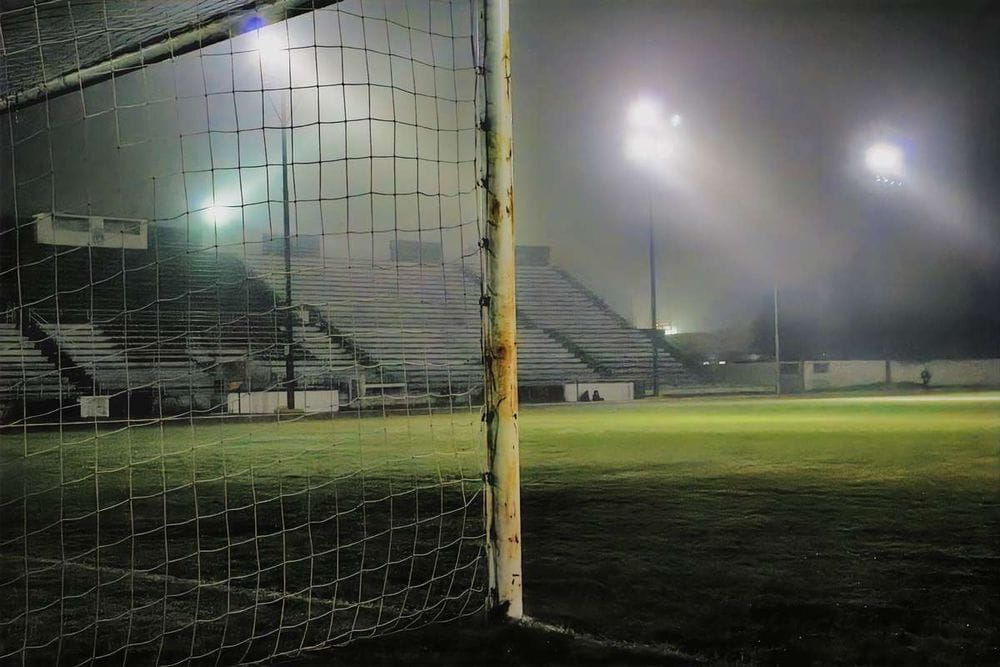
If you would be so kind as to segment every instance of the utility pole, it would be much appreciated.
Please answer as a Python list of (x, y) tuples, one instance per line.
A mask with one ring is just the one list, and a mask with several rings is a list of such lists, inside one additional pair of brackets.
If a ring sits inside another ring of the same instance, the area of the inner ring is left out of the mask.
[(775, 368), (775, 391), (776, 395), (781, 395), (781, 373), (780, 350), (779, 323), (779, 293), (776, 283), (773, 288), (773, 307), (774, 329), (774, 346)]
[(285, 312), (284, 316), (285, 342), (285, 374), (286, 402), (288, 410), (295, 409), (295, 395), (296, 387), (293, 345), (294, 339), (294, 319), (292, 307), (291, 243), (288, 165), (287, 129), (283, 118), (281, 130), (281, 143), (283, 206), (284, 262), (285, 286)]
[(656, 284), (656, 259), (654, 227), (652, 209), (652, 185), (647, 182), (648, 239), (649, 253), (650, 293), (650, 303), (652, 338), (652, 388), (654, 397), (659, 397), (658, 358), (658, 350), (657, 339), (660, 334), (657, 323)]

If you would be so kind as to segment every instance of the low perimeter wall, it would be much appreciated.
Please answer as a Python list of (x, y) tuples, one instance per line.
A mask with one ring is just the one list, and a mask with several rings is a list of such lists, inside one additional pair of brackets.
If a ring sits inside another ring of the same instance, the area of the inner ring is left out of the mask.
[(937, 360), (924, 363), (891, 361), (891, 376), (893, 382), (922, 382), (921, 374), (925, 368), (931, 375), (929, 386), (1000, 386), (1000, 359), (987, 359), (985, 360)]
[[(925, 362), (870, 360), (823, 360), (782, 363), (782, 386), (786, 393), (800, 389), (807, 391), (843, 388), (890, 383), (924, 383), (921, 375), (925, 369), (930, 373), (929, 387), (960, 386), (1000, 386), (1000, 359), (982, 359), (978, 360), (933, 360)], [(773, 362), (755, 362), (751, 363), (732, 363), (711, 367), (711, 374), (714, 382), (725, 385), (774, 386), (775, 366)]]
[(887, 364), (881, 360), (840, 360), (838, 361), (807, 361), (801, 363), (802, 388), (806, 391), (861, 386), (886, 383)]
[(566, 402), (577, 402), (580, 396), (586, 391), (591, 397), (596, 389), (605, 401), (626, 401), (634, 399), (634, 385), (630, 382), (582, 382), (578, 383), (564, 383), (564, 397)]
[[(227, 409), (230, 414), (272, 414), (281, 409), (287, 408), (287, 393), (283, 391), (266, 392), (232, 393), (227, 394)], [(295, 392), (295, 408), (308, 413), (326, 413), (339, 411), (339, 390), (308, 390)]]

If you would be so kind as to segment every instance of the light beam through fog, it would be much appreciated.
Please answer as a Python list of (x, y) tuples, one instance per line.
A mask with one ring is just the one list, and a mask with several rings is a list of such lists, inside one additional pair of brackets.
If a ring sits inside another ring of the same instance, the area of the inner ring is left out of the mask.
[[(556, 1), (542, 4), (521, 2), (514, 13), (522, 87), (515, 101), (522, 242), (551, 243), (557, 259), (577, 272), (636, 323), (648, 319), (645, 243), (647, 183), (652, 176), (652, 216), (657, 225), (659, 310), (688, 329), (738, 326), (757, 315), (773, 283), (827, 304), (827, 319), (858, 330), (892, 320), (898, 328), (931, 332), (958, 302), (970, 320), (994, 320), (985, 302), (1000, 299), (998, 236), (998, 131), (987, 109), (998, 107), (1000, 68), (985, 66), (984, 56), (993, 52), (997, 26), (963, 7), (938, 7), (923, 13), (892, 7), (830, 7), (677, 5)], [(635, 131), (652, 123), (658, 128), (679, 125), (673, 133)], [(930, 28), (935, 31), (935, 50), (924, 49)], [(556, 33), (542, 29), (557, 20), (562, 28)]]

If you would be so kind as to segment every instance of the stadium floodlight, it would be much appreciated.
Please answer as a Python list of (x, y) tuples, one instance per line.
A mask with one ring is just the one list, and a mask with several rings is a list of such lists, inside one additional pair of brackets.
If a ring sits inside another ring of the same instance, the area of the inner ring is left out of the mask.
[(661, 334), (657, 325), (656, 306), (656, 264), (655, 241), (652, 208), (652, 172), (661, 167), (668, 158), (674, 154), (676, 147), (676, 132), (682, 124), (682, 116), (677, 112), (666, 118), (659, 103), (649, 97), (636, 100), (629, 108), (626, 114), (628, 131), (625, 140), (625, 153), (629, 159), (647, 170), (647, 201), (649, 224), (648, 234), (650, 281), (650, 327), (654, 334), (652, 341), (652, 387), (654, 396), (658, 395), (658, 349), (655, 338)]
[(662, 111), (660, 105), (655, 101), (649, 98), (641, 98), (633, 103), (628, 111), (628, 121), (630, 126), (634, 128), (651, 127), (657, 127), (662, 121)]
[(885, 142), (878, 142), (868, 147), (865, 153), (865, 165), (874, 176), (876, 181), (890, 185), (901, 186), (904, 168), (904, 155), (902, 149), (893, 143)]
[(210, 220), (217, 225), (225, 223), (228, 218), (228, 207), (213, 204), (209, 206), (207, 210)]
[(631, 105), (626, 114), (628, 131), (625, 141), (625, 151), (628, 158), (633, 162), (650, 166), (662, 163), (667, 158), (675, 152), (676, 139), (672, 131), (678, 129), (682, 123), (682, 116), (676, 112), (667, 118), (658, 102), (650, 98), (640, 98)]

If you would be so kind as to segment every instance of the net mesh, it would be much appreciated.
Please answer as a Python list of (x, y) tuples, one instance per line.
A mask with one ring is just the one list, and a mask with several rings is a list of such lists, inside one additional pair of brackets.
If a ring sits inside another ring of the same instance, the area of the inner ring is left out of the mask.
[[(170, 664), (251, 662), (478, 613), (485, 599), (481, 425), (480, 220), (478, 13), (470, 0), (399, 0), (329, 3), (59, 1), (7, 2), (0, 11), (0, 165), (0, 308), (0, 663), (78, 664), (96, 661)], [(256, 11), (267, 5), (288, 10), (285, 20), (266, 23)], [(173, 41), (146, 61), (145, 45)], [(108, 76), (77, 76), (96, 65)], [(198, 29), (226, 25), (224, 35)]]

